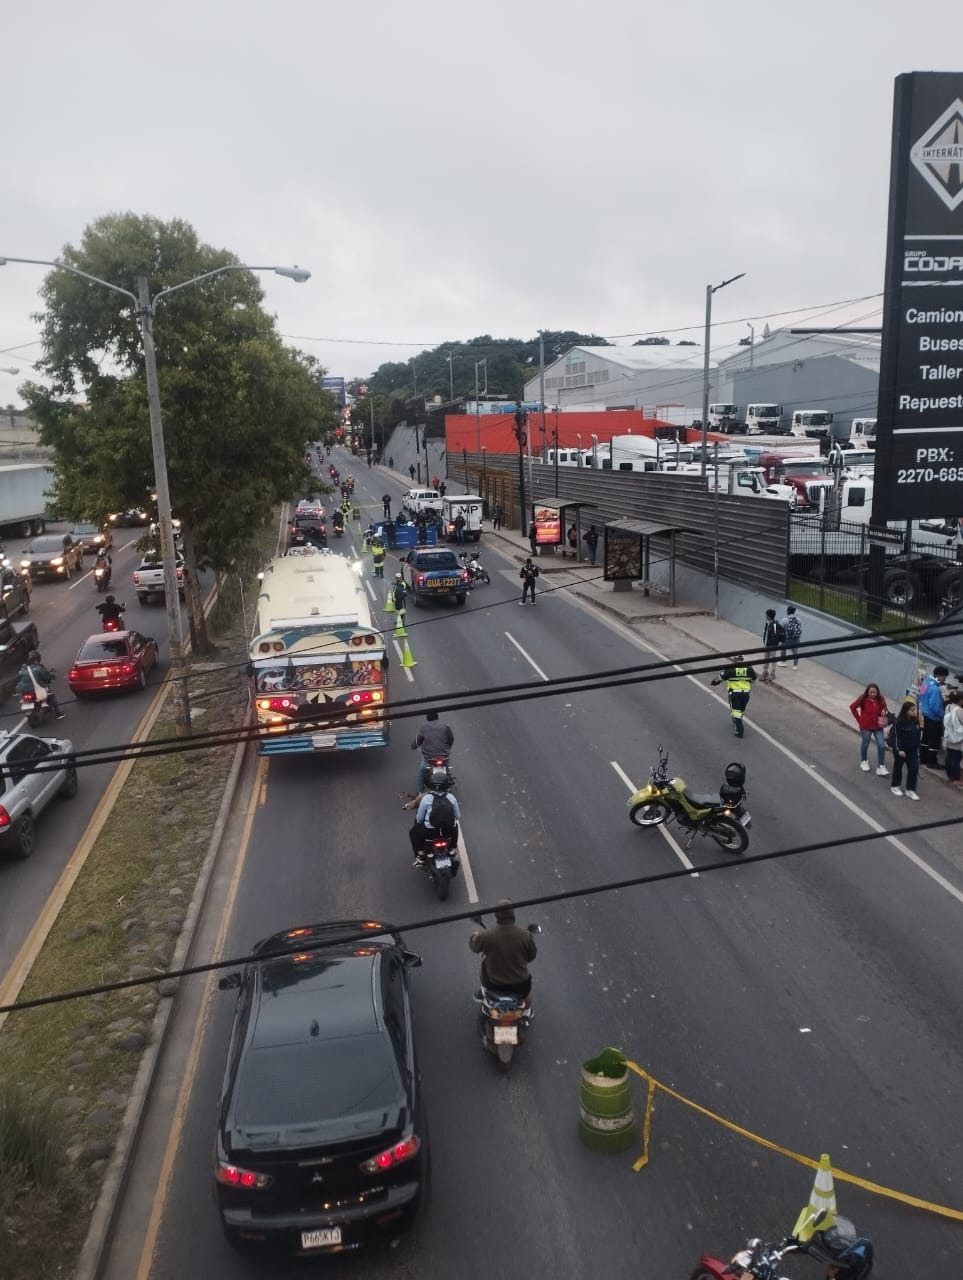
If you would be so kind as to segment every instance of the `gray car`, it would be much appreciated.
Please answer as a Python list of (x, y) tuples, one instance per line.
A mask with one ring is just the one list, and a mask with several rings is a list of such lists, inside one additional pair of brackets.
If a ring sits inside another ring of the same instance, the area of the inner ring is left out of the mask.
[(72, 742), (66, 739), (42, 738), (29, 733), (0, 733), (0, 855), (20, 859), (29, 858), (35, 847), (35, 820), (55, 797), (74, 798), (78, 789), (78, 777)]
[(84, 552), (82, 543), (77, 542), (68, 534), (46, 534), (33, 539), (23, 551), (20, 566), (22, 572), (28, 574), (31, 579), (46, 578), (69, 580), (73, 572), (82, 572)]

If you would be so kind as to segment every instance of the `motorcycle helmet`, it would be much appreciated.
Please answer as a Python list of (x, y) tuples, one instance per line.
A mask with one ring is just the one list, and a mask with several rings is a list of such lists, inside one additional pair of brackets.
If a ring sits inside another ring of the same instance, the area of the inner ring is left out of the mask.
[(838, 1216), (834, 1225), (822, 1231), (817, 1231), (808, 1245), (808, 1253), (817, 1260), (836, 1268), (839, 1280), (867, 1280), (872, 1271), (874, 1256), (873, 1246), (869, 1239), (858, 1234), (852, 1222), (844, 1217)]
[(449, 780), (447, 772), (444, 768), (434, 768), (429, 775), (429, 789), (433, 791), (442, 791), (447, 789), (449, 785)]
[(515, 923), (515, 912), (511, 900), (506, 898), (499, 901), (496, 905), (494, 915), (497, 924)]
[(397, 572), (395, 575), (395, 580), (399, 582), (403, 582), (403, 576), (401, 572)]
[(115, 604), (115, 597), (111, 594), (107, 594), (105, 598), (105, 604)]

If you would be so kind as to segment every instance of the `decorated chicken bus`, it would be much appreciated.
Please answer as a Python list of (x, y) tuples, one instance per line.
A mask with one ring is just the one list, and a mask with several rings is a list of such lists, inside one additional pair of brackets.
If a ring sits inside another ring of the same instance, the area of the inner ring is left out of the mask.
[(388, 665), (383, 634), (374, 623), (361, 576), (346, 558), (311, 546), (290, 549), (286, 555), (270, 562), (263, 574), (249, 664), (253, 698), (259, 732), (259, 755), (352, 750), (388, 745), (389, 730), (387, 715)]

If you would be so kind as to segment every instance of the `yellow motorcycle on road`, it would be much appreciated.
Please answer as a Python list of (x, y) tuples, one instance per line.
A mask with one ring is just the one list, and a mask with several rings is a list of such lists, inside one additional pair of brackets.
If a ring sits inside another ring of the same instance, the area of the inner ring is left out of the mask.
[(687, 850), (697, 835), (710, 836), (728, 853), (741, 854), (748, 848), (751, 816), (744, 803), (746, 796), (745, 786), (746, 766), (738, 762), (730, 763), (725, 770), (725, 781), (717, 795), (696, 794), (689, 791), (682, 777), (668, 777), (668, 756), (660, 744), (658, 765), (652, 767), (649, 783), (637, 791), (629, 800), (629, 818), (635, 825), (646, 828), (674, 822), (690, 833), (686, 845)]

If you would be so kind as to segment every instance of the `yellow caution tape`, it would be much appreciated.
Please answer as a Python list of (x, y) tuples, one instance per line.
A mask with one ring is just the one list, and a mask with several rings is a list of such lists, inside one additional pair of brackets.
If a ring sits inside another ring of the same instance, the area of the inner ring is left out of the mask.
[[(626, 1059), (624, 1065), (647, 1082), (647, 1095), (643, 1126), (643, 1151), (632, 1167), (637, 1173), (648, 1163), (651, 1122), (655, 1093), (659, 1089), (679, 1102), (737, 1134), (765, 1148), (813, 1169), (819, 1169), (819, 1161), (790, 1150), (758, 1135), (709, 1110), (658, 1081), (636, 1063)], [(855, 1185), (865, 1190), (944, 1217), (963, 1222), (963, 1211), (934, 1203), (874, 1183), (855, 1175), (846, 1173), (832, 1167), (832, 1178)]]

